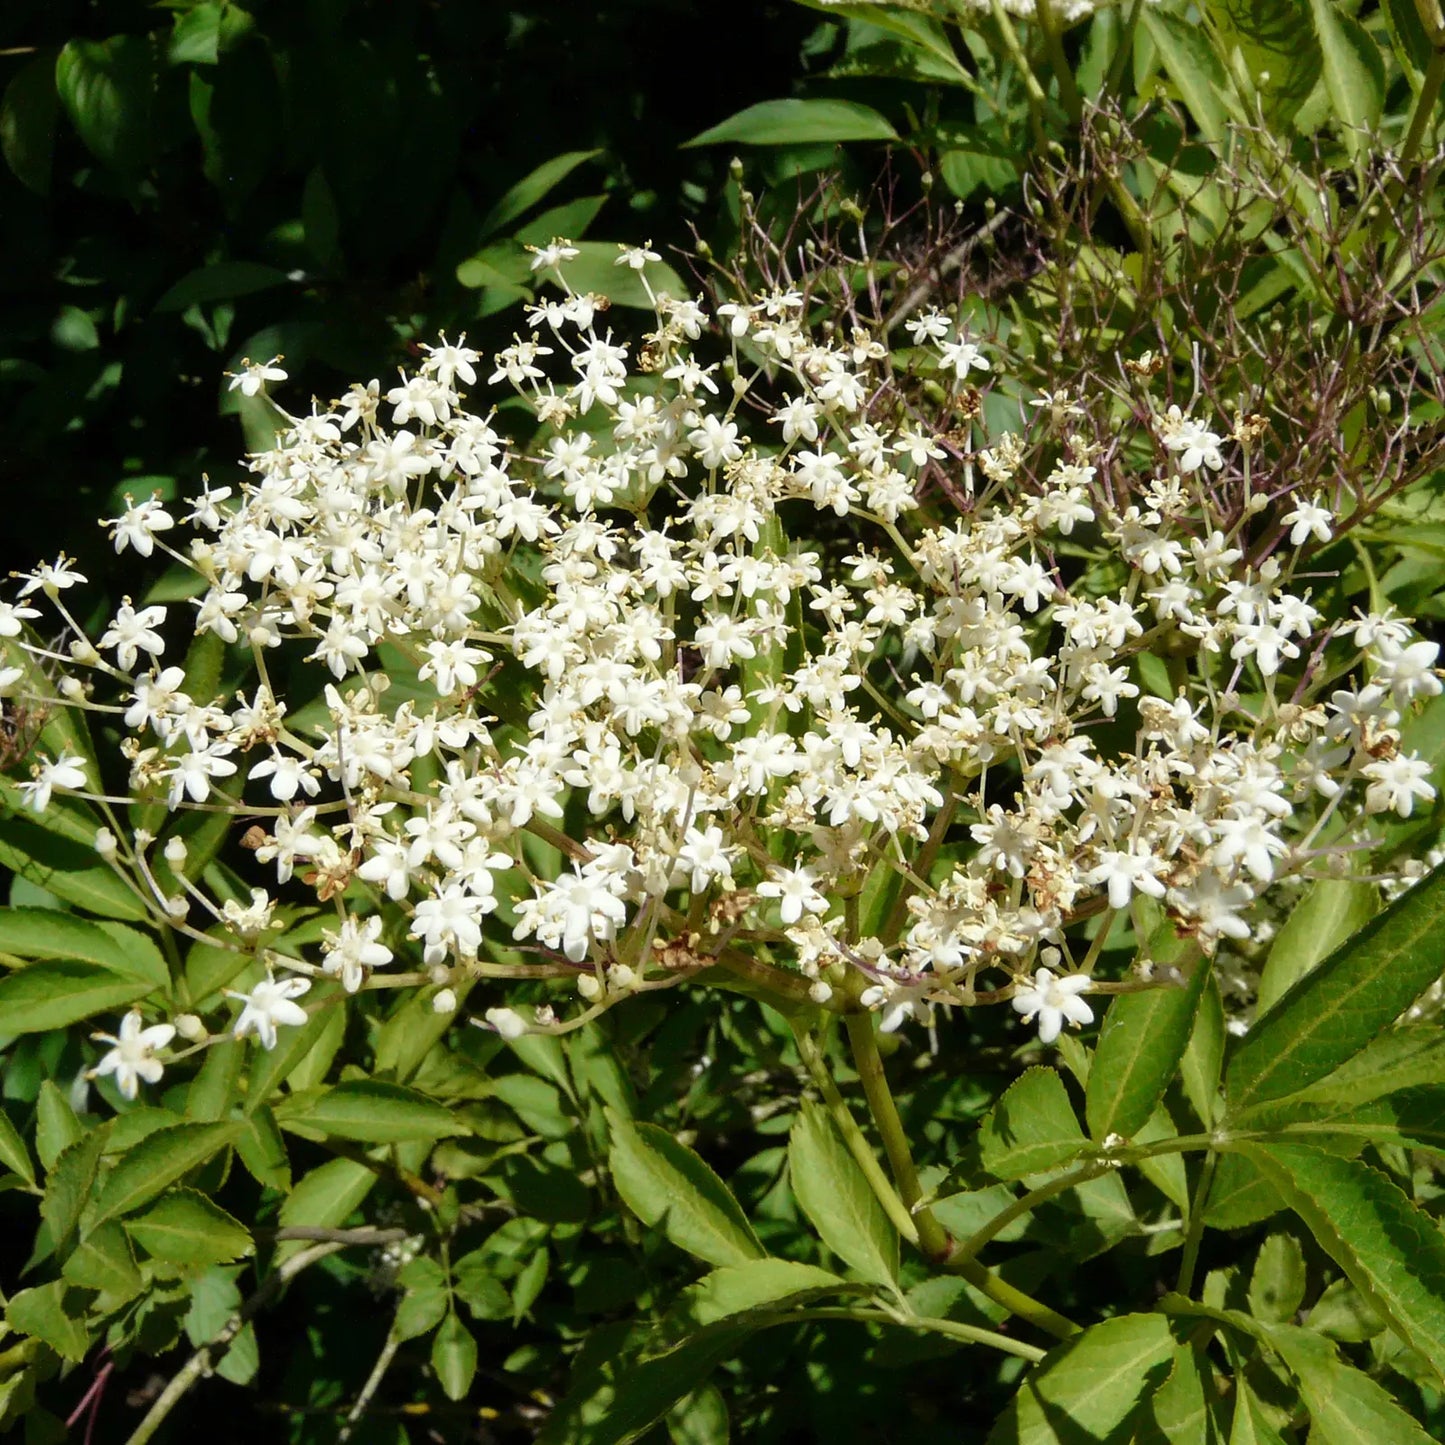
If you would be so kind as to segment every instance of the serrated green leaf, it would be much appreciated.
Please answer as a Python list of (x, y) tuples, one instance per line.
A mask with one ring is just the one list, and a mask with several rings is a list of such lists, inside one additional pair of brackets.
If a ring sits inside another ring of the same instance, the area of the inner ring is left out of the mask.
[(611, 1360), (577, 1380), (538, 1436), (537, 1445), (629, 1445), (656, 1424), (670, 1407), (701, 1385), (719, 1362), (733, 1353), (750, 1332), (742, 1326), (733, 1329), (723, 1328), (638, 1363), (632, 1356)]
[(668, 1312), (668, 1328), (689, 1334), (732, 1317), (760, 1309), (790, 1307), (821, 1296), (857, 1291), (859, 1286), (821, 1268), (793, 1261), (769, 1258), (718, 1268), (681, 1293)]
[(132, 1004), (152, 991), (153, 985), (97, 965), (61, 960), (48, 960), (17, 969), (0, 979), (0, 1019), (7, 1034), (21, 1034), (48, 1031)]
[(87, 1295), (60, 1279), (39, 1287), (22, 1290), (11, 1297), (5, 1311), (6, 1323), (19, 1334), (37, 1337), (67, 1360), (77, 1361), (83, 1359), (89, 1348), (90, 1341), (84, 1322)]
[(1248, 1296), (1252, 1312), (1260, 1319), (1273, 1322), (1287, 1322), (1293, 1319), (1303, 1301), (1307, 1280), (1306, 1266), (1300, 1244), (1291, 1234), (1275, 1233), (1268, 1236), (1260, 1247), (1248, 1289)]
[(1242, 1142), (1234, 1146), (1260, 1169), (1354, 1284), (1405, 1341), (1445, 1378), (1445, 1238), (1430, 1217), (1419, 1211), (1387, 1176), (1359, 1161), (1335, 1156), (1307, 1145), (1279, 1143), (1257, 1144)]
[(252, 1252), (254, 1245), (249, 1233), (237, 1220), (207, 1197), (194, 1190), (178, 1188), (163, 1196), (144, 1212), (125, 1219), (124, 1226), (129, 1236), (153, 1257), (184, 1266), (199, 1266), (229, 1262)]
[(1055, 1348), (1031, 1371), (988, 1437), (989, 1445), (1077, 1445), (1084, 1441), (1129, 1440), (1131, 1426), (1143, 1404), (1163, 1382), (1172, 1367), (1176, 1346), (1167, 1320), (1160, 1314), (1129, 1314), (1097, 1324)]
[(656, 1125), (634, 1123), (610, 1108), (606, 1113), (611, 1141), (609, 1161), (615, 1185), (623, 1200), (645, 1226), (660, 1228), (675, 1245), (715, 1265), (738, 1264), (765, 1254), (739, 1204), (723, 1182), (699, 1156)]
[(1062, 1080), (1054, 1069), (1034, 1066), (1016, 1078), (980, 1124), (979, 1142), (983, 1167), (996, 1178), (1009, 1180), (1049, 1171), (1077, 1159), (1089, 1146)]
[(1086, 1092), (1086, 1115), (1092, 1137), (1098, 1142), (1113, 1134), (1131, 1139), (1148, 1121), (1175, 1076), (1189, 1041), (1202, 992), (1211, 971), (1207, 961), (1200, 961), (1187, 985), (1118, 995), (1111, 1004), (1097, 1040)]
[(52, 1080), (46, 1079), (41, 1084), (36, 1105), (36, 1146), (42, 1166), (47, 1170), (51, 1169), (62, 1150), (79, 1139), (85, 1131), (69, 1102)]
[(0, 1107), (0, 1166), (20, 1177), (28, 1186), (35, 1187), (36, 1175), (34, 1165), (22, 1136), (4, 1109)]
[(1250, 1387), (1242, 1371), (1236, 1371), (1234, 1379), (1235, 1404), (1232, 1416), (1228, 1445), (1284, 1445), (1283, 1438), (1270, 1422), (1261, 1403)]
[(1180, 1076), (1185, 1095), (1200, 1122), (1207, 1127), (1211, 1126), (1218, 1111), (1220, 1082), (1227, 1034), (1222, 999), (1217, 981), (1211, 974), (1200, 998), (1189, 1043), (1180, 1064)]
[(55, 82), (59, 98), (84, 145), (104, 164), (121, 175), (134, 176), (148, 160), (152, 144), (152, 107), (155, 84), (152, 48), (147, 35), (126, 34), (99, 41), (78, 39), (68, 41), (56, 61)]
[(122, 1216), (142, 1207), (188, 1173), (206, 1162), (235, 1141), (241, 1126), (234, 1122), (185, 1123), (156, 1130), (125, 1154), (104, 1182), (97, 1201), (96, 1221)]
[(1428, 1445), (1430, 1437), (1396, 1402), (1386, 1389), (1367, 1375), (1340, 1360), (1333, 1346), (1304, 1329), (1278, 1325), (1271, 1327), (1267, 1337), (1296, 1378), (1311, 1421), (1310, 1441), (1323, 1445)]
[(497, 1256), (485, 1247), (471, 1252), (455, 1262), (452, 1273), (455, 1292), (475, 1319), (496, 1320), (510, 1318), (513, 1313), (513, 1302), (506, 1287), (496, 1274)]
[(439, 1383), (449, 1399), (456, 1401), (464, 1399), (469, 1391), (476, 1369), (478, 1352), (475, 1339), (454, 1311), (449, 1312), (438, 1329), (433, 1339), (431, 1362)]
[(263, 1106), (253, 1114), (238, 1121), (241, 1127), (236, 1137), (234, 1146), (242, 1164), (258, 1183), (285, 1193), (291, 1188), (291, 1171), (284, 1139), (269, 1106)]
[(1219, 1445), (1220, 1437), (1214, 1417), (1215, 1396), (1212, 1369), (1201, 1349), (1183, 1344), (1176, 1351), (1170, 1373), (1149, 1402), (1149, 1417), (1135, 1433), (1135, 1445), (1179, 1445), (1183, 1441), (1193, 1445)]
[(1354, 156), (1370, 145), (1370, 132), (1378, 125), (1383, 108), (1385, 93), (1384, 59), (1369, 32), (1335, 0), (1310, 0), (1310, 7), (1322, 55), (1324, 81), (1336, 119), (1341, 123), (1346, 146)]
[(811, 1101), (804, 1101), (791, 1130), (788, 1149), (789, 1173), (794, 1197), (829, 1249), (863, 1277), (878, 1284), (891, 1285), (897, 1280), (899, 1238), (856, 1160), (851, 1155), (824, 1109)]
[[(282, 1226), (340, 1227), (366, 1198), (376, 1181), (376, 1173), (362, 1164), (349, 1159), (333, 1159), (312, 1170), (301, 1178), (281, 1206), (279, 1217)], [(278, 1263), (307, 1246), (301, 1241), (283, 1241), (277, 1248), (276, 1258)]]
[(63, 1276), (74, 1285), (97, 1290), (109, 1296), (115, 1305), (128, 1301), (141, 1291), (144, 1283), (126, 1235), (118, 1222), (108, 1221), (87, 1232), (67, 1259), (62, 1270)]
[(1140, 20), (1157, 49), (1163, 68), (1180, 93), (1204, 139), (1217, 146), (1224, 138), (1227, 127), (1227, 113), (1222, 99), (1228, 84), (1225, 73), (1203, 30), (1183, 17), (1150, 7), (1142, 7)]
[(316, 1097), (292, 1096), (274, 1105), (275, 1118), (285, 1130), (380, 1144), (449, 1137), (467, 1133), (465, 1126), (457, 1122), (446, 1107), (411, 1088), (378, 1080), (357, 1080), (336, 1085)]
[(426, 1256), (420, 1256), (408, 1262), (397, 1277), (403, 1292), (392, 1327), (395, 1337), (403, 1341), (421, 1336), (436, 1327), (447, 1314), (450, 1298), (445, 1274), (437, 1261)]
[(1273, 942), (1258, 987), (1257, 1006), (1260, 1013), (1267, 1011), (1286, 991), (1368, 923), (1379, 909), (1379, 892), (1376, 885), (1349, 879), (1318, 879), (1285, 920)]
[(86, 1132), (82, 1137), (63, 1149), (47, 1175), (40, 1213), (48, 1226), (52, 1245), (59, 1251), (75, 1228), (89, 1200), (109, 1130), (108, 1125)]
[(1438, 869), (1369, 922), (1363, 930), (1292, 987), (1248, 1032), (1226, 1069), (1226, 1091), (1232, 1110), (1292, 1093), (1320, 1079), (1362, 1050), (1420, 996), (1439, 976), (1438, 932), (1445, 923), (1445, 870)]
[(1238, 60), (1233, 73), (1247, 87), (1243, 94), (1257, 96), (1267, 120), (1278, 128), (1289, 125), (1320, 79), (1322, 63), (1320, 48), (1311, 31), (1307, 0), (1209, 0), (1205, 7), (1226, 57), (1236, 51)]
[(752, 105), (684, 142), (683, 148), (728, 142), (749, 145), (796, 145), (821, 142), (874, 141), (898, 141), (898, 135), (886, 118), (868, 106), (837, 99), (789, 99), (762, 102)]
[(99, 822), (86, 823), (86, 815), (73, 807), (63, 807), (55, 799), (39, 817), (31, 813), (0, 817), (0, 865), (61, 899), (100, 916), (134, 922), (147, 920), (148, 915), (144, 905), (113, 870), (99, 861), (92, 845)]

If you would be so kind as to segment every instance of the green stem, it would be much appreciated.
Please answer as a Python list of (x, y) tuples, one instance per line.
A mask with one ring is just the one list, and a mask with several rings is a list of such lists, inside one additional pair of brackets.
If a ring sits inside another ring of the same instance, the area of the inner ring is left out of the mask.
[(917, 1224), (880, 1165), (876, 1156), (837, 1087), (815, 1042), (802, 1028), (794, 1024), (794, 1034), (800, 1056), (823, 1097), (828, 1112), (849, 1150), (895, 1228), (910, 1244), (917, 1245), (920, 1239)]
[(1216, 1152), (1210, 1152), (1203, 1160), (1196, 1186), (1190, 1201), (1188, 1223), (1176, 1292), (1187, 1297), (1191, 1290), (1204, 1228), (1204, 1212), (1219, 1156)]
[(1090, 1161), (1019, 1197), (953, 1250), (946, 1267), (952, 1268), (956, 1261), (974, 1258), (980, 1249), (1017, 1219), (1031, 1212), (1040, 1205), (1061, 1194), (1106, 1172), (1108, 1165), (1099, 1161)]
[(964, 1259), (957, 1262), (950, 1260), (947, 1266), (949, 1272), (958, 1275), (986, 1296), (1018, 1317), (1062, 1341), (1080, 1332), (1080, 1327), (1064, 1316), (1007, 1283), (976, 1260)]
[(1053, 13), (1052, 0), (1036, 0), (1036, 16), (1043, 35), (1046, 54), (1059, 86), (1060, 99), (1073, 124), (1077, 127), (1082, 122), (1083, 104), (1075, 77), (1068, 64)]
[(891, 1324), (899, 1327), (932, 1332), (970, 1343), (984, 1344), (1035, 1363), (1047, 1353), (1037, 1347), (993, 1331), (950, 1320), (931, 1317), (903, 1317), (879, 1310), (838, 1307), (813, 1307), (763, 1316), (761, 1322), (765, 1327), (816, 1320), (850, 1320), (867, 1323)]
[(920, 1206), (922, 1191), (903, 1125), (886, 1078), (874, 1030), (874, 1020), (869, 1012), (846, 1014), (844, 1020), (855, 1065), (860, 1077), (872, 1116), (882, 1139), (902, 1202), (915, 1220), (919, 1247), (930, 1260), (941, 1261), (947, 1258), (950, 1248), (948, 1236), (929, 1209)]

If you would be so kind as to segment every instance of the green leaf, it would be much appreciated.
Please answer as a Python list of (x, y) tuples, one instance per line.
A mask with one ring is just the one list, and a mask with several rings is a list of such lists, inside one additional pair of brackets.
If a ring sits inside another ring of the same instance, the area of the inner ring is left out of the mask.
[(1233, 1109), (1296, 1091), (1322, 1078), (1356, 1054), (1406, 1010), (1439, 975), (1438, 933), (1445, 922), (1445, 870), (1436, 869), (1294, 986), (1255, 1023), (1228, 1064), (1225, 1089)]
[(114, 871), (99, 861), (92, 845), (99, 823), (79, 809), (54, 800), (40, 816), (30, 812), (0, 817), (0, 866), (30, 881), (60, 899), (104, 917), (143, 922), (149, 917), (143, 904)]
[[(376, 1173), (361, 1163), (342, 1158), (330, 1160), (303, 1176), (281, 1206), (278, 1217), (282, 1226), (340, 1227), (366, 1198), (376, 1181)], [(277, 1247), (276, 1258), (278, 1263), (307, 1246), (301, 1241), (284, 1241)]]
[(1212, 969), (1201, 959), (1185, 987), (1166, 987), (1116, 996), (1104, 1020), (1095, 1049), (1086, 1092), (1086, 1115), (1092, 1137), (1099, 1142), (1114, 1134), (1130, 1139), (1146, 1124), (1176, 1074), (1190, 1038), (1201, 994)]
[(1315, 28), (1322, 54), (1324, 80), (1335, 117), (1343, 128), (1345, 144), (1353, 156), (1371, 144), (1370, 132), (1378, 125), (1383, 108), (1385, 89), (1384, 59), (1369, 32), (1335, 0), (1309, 0)]
[(513, 1304), (505, 1286), (496, 1274), (497, 1256), (484, 1246), (462, 1257), (453, 1265), (453, 1280), (457, 1295), (466, 1305), (476, 1319), (495, 1320), (510, 1318), (513, 1313)]
[(1055, 1348), (1029, 1374), (988, 1437), (989, 1445), (1081, 1445), (1084, 1441), (1129, 1440), (1131, 1426), (1142, 1404), (1167, 1377), (1175, 1355), (1175, 1340), (1164, 1315), (1129, 1314), (1093, 1326)]
[(794, 1197), (829, 1249), (863, 1277), (878, 1284), (891, 1285), (897, 1281), (899, 1238), (856, 1160), (852, 1157), (825, 1110), (811, 1101), (804, 1101), (791, 1131), (788, 1150), (789, 1172)]
[(291, 1188), (291, 1172), (286, 1146), (270, 1106), (263, 1106), (253, 1114), (238, 1121), (241, 1127), (235, 1141), (235, 1149), (244, 1167), (259, 1184), (286, 1193)]
[(506, 191), (482, 220), (478, 234), (485, 239), (518, 218), (547, 196), (564, 178), (581, 165), (603, 153), (598, 149), (559, 154), (544, 162)]
[(478, 1353), (475, 1339), (454, 1311), (449, 1312), (434, 1336), (431, 1357), (432, 1366), (445, 1394), (453, 1401), (463, 1400), (469, 1391), (476, 1369)]
[(274, 1115), (282, 1127), (296, 1132), (376, 1143), (389, 1143), (450, 1137), (467, 1133), (466, 1127), (456, 1121), (446, 1107), (409, 1087), (377, 1080), (359, 1080), (338, 1084), (317, 1096), (292, 1096), (274, 1105)]
[(727, 1445), (730, 1438), (730, 1422), (726, 1402), (716, 1386), (708, 1384), (695, 1391), (667, 1412), (664, 1422), (673, 1445)]
[(1157, 1440), (1167, 1445), (1185, 1441), (1193, 1445), (1219, 1445), (1220, 1436), (1215, 1427), (1213, 1406), (1215, 1401), (1212, 1368), (1202, 1350), (1189, 1345), (1180, 1345), (1176, 1351), (1171, 1371), (1150, 1402), (1150, 1419), (1135, 1435), (1138, 1445), (1151, 1445)]
[(86, 1301), (85, 1293), (72, 1287), (61, 1279), (36, 1288), (22, 1290), (10, 1299), (5, 1312), (6, 1323), (15, 1331), (38, 1338), (67, 1360), (77, 1361), (83, 1359), (89, 1348), (89, 1336), (83, 1323)]
[(1403, 1338), (1445, 1378), (1445, 1238), (1431, 1218), (1418, 1210), (1387, 1176), (1359, 1161), (1339, 1157), (1306, 1145), (1278, 1143), (1254, 1144), (1242, 1142), (1233, 1146), (1255, 1163), (1359, 1290)]
[(271, 266), (249, 261), (225, 261), (203, 266), (188, 273), (172, 285), (157, 301), (154, 309), (159, 313), (184, 311), (193, 305), (227, 301), (284, 284), (288, 281), (287, 273)]
[(44, 1195), (40, 1207), (41, 1216), (49, 1229), (51, 1243), (57, 1249), (63, 1248), (88, 1203), (109, 1128), (90, 1130), (62, 1151), (47, 1175)]
[(421, 1336), (436, 1327), (448, 1312), (450, 1298), (446, 1275), (437, 1261), (427, 1256), (420, 1256), (408, 1262), (398, 1274), (398, 1283), (403, 1290), (392, 1328), (396, 1338), (404, 1341)]
[(660, 1227), (672, 1243), (694, 1255), (716, 1265), (738, 1264), (765, 1254), (738, 1202), (713, 1170), (696, 1154), (657, 1126), (632, 1122), (610, 1108), (606, 1111), (611, 1141), (609, 1163), (618, 1194), (647, 1227)]
[(140, 171), (149, 159), (152, 146), (152, 111), (155, 83), (151, 43), (147, 35), (117, 35), (103, 41), (76, 39), (66, 44), (56, 62), (55, 83), (59, 98), (83, 143), (106, 167), (128, 176)]
[(1219, 1087), (1227, 1034), (1222, 999), (1217, 980), (1211, 976), (1206, 982), (1200, 999), (1190, 1040), (1180, 1064), (1180, 1076), (1185, 1095), (1199, 1120), (1206, 1128), (1212, 1125), (1219, 1107)]
[(1252, 1312), (1260, 1319), (1275, 1322), (1287, 1322), (1293, 1319), (1303, 1301), (1307, 1280), (1306, 1268), (1302, 1250), (1297, 1240), (1290, 1234), (1276, 1233), (1268, 1236), (1261, 1246), (1248, 1289), (1248, 1297)]
[(98, 923), (60, 910), (32, 907), (0, 908), (0, 951), (23, 959), (40, 960), (64, 959), (96, 964), (126, 976), (142, 979), (160, 988), (169, 986), (169, 973), (159, 948), (149, 935), (115, 922)]
[(1286, 1445), (1282, 1437), (1270, 1422), (1259, 1399), (1250, 1388), (1243, 1371), (1236, 1371), (1234, 1378), (1235, 1400), (1228, 1445)]
[(36, 1174), (29, 1152), (21, 1135), (7, 1113), (0, 1106), (0, 1165), (25, 1181), (27, 1185), (34, 1187), (36, 1183)]
[(642, 1436), (678, 1401), (700, 1387), (720, 1361), (733, 1354), (749, 1332), (741, 1327), (733, 1329), (724, 1328), (638, 1363), (630, 1356), (611, 1359), (579, 1378), (537, 1437), (537, 1445), (626, 1445)]
[(898, 135), (886, 118), (868, 106), (837, 99), (793, 99), (760, 102), (743, 110), (683, 143), (683, 148), (728, 142), (750, 145), (796, 145), (820, 142), (873, 141), (897, 141)]
[(1260, 1222), (1284, 1208), (1284, 1203), (1276, 1189), (1251, 1160), (1238, 1153), (1227, 1153), (1219, 1157), (1205, 1207), (1205, 1222), (1217, 1229), (1238, 1229)]
[(1388, 1326), (1385, 1320), (1375, 1311), (1347, 1278), (1339, 1278), (1329, 1285), (1308, 1312), (1307, 1321), (1310, 1330), (1332, 1340), (1347, 1343), (1362, 1343), (1384, 1332)]
[[(1335, 1104), (1351, 1107), (1361, 1106), (1386, 1095), (1445, 1082), (1445, 1036), (1434, 1023), (1392, 1028), (1326, 1077), (1305, 1088), (1263, 1106), (1265, 1110), (1303, 1104)], [(1239, 1117), (1253, 1117), (1253, 1109)]]
[(668, 1326), (690, 1334), (720, 1321), (760, 1309), (792, 1307), (822, 1296), (853, 1292), (861, 1288), (837, 1275), (814, 1266), (788, 1260), (768, 1258), (716, 1269), (680, 1294), (668, 1312)]
[(1251, 89), (1259, 98), (1265, 117), (1277, 129), (1289, 125), (1320, 79), (1322, 63), (1320, 48), (1311, 32), (1307, 0), (1208, 0), (1205, 8), (1227, 56), (1234, 51), (1238, 58), (1233, 72), (1248, 97)]
[(1428, 1445), (1430, 1437), (1395, 1401), (1387, 1391), (1367, 1375), (1340, 1360), (1333, 1346), (1305, 1329), (1278, 1325), (1271, 1327), (1267, 1337), (1296, 1378), (1311, 1421), (1311, 1445)]
[(205, 1196), (191, 1189), (178, 1188), (165, 1195), (143, 1213), (125, 1219), (125, 1231), (153, 1257), (184, 1266), (200, 1266), (229, 1262), (252, 1252), (254, 1248), (251, 1236), (237, 1220)]
[(1268, 1010), (1285, 992), (1369, 922), (1379, 909), (1379, 892), (1375, 885), (1348, 879), (1318, 879), (1284, 921), (1272, 945), (1260, 981), (1256, 1006), (1261, 1013)]
[(46, 1079), (41, 1085), (36, 1106), (36, 1146), (43, 1168), (50, 1170), (63, 1149), (80, 1139), (85, 1131), (67, 1099), (52, 1080)]
[[(185, 1315), (184, 1326), (187, 1337), (196, 1348), (216, 1339), (240, 1310), (243, 1302), (237, 1281), (241, 1266), (213, 1265), (197, 1275), (189, 1271), (190, 1306)], [(228, 1347), (215, 1368), (218, 1375), (235, 1384), (250, 1384), (260, 1367), (259, 1349), (252, 1325), (247, 1321)]]
[(103, 1184), (97, 1203), (97, 1221), (128, 1214), (148, 1203), (171, 1185), (233, 1143), (240, 1132), (240, 1124), (232, 1122), (215, 1123), (185, 1123), (156, 1130), (124, 1155)]
[(144, 1281), (136, 1264), (128, 1238), (118, 1222), (108, 1221), (91, 1230), (81, 1240), (64, 1264), (63, 1275), (70, 1283), (107, 1294), (116, 1305), (129, 1300), (141, 1291)]
[(152, 985), (94, 964), (53, 960), (32, 964), (0, 978), (0, 1025), (8, 1035), (49, 1031), (133, 1003), (152, 991)]
[(954, 147), (944, 153), (939, 160), (939, 172), (944, 182), (957, 199), (966, 199), (981, 186), (992, 196), (1008, 190), (1018, 182), (1017, 161), (1001, 153), (981, 145), (973, 147)]
[(55, 66), (50, 54), (40, 54), (18, 70), (11, 79), (0, 102), (0, 152), (16, 177), (30, 190), (41, 195), (49, 194), (53, 159), (55, 124), (58, 103), (55, 88)]
[(672, 267), (663, 261), (649, 263), (642, 274), (616, 263), (621, 253), (616, 243), (583, 240), (575, 243), (579, 255), (563, 264), (563, 273), (574, 290), (604, 295), (615, 304), (650, 311), (654, 305), (643, 285), (643, 274), (656, 294), (666, 293), (675, 298), (687, 297), (689, 289)]
[(1151, 6), (1141, 8), (1140, 19), (1149, 37), (1157, 48), (1163, 68), (1180, 93), (1204, 139), (1215, 146), (1223, 142), (1227, 127), (1227, 113), (1221, 97), (1227, 90), (1227, 77), (1204, 31), (1194, 22)]
[(214, 65), (218, 62), (223, 7), (219, 0), (205, 0), (190, 9), (174, 16), (173, 29), (167, 47), (167, 60), (171, 65), (190, 64)]
[(980, 1124), (979, 1142), (983, 1167), (996, 1178), (1010, 1180), (1052, 1170), (1079, 1157), (1088, 1145), (1062, 1080), (1054, 1069), (1043, 1067), (1029, 1068), (1013, 1082)]
[(1405, 73), (1412, 89), (1418, 92), (1428, 68), (1432, 50), (1429, 39), (1423, 27), (1414, 0), (1384, 0), (1381, 8), (1396, 57)]

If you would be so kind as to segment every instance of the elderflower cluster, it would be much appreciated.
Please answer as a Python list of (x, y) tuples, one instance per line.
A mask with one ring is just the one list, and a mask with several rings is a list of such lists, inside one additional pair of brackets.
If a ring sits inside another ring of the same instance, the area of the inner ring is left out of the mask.
[[(638, 345), (616, 334), (604, 300), (567, 287), (568, 245), (557, 241), (537, 258), (561, 289), (531, 309), (527, 333), (492, 357), (443, 341), (391, 387), (374, 381), (287, 423), (238, 488), (204, 486), (181, 520), (152, 498), (109, 521), (117, 550), (167, 556), (195, 574), (189, 604), (121, 605), (93, 643), (65, 600), (80, 575), (65, 557), (22, 578), (16, 603), (0, 604), (0, 689), (52, 707), (74, 701), (120, 731), (130, 797), (175, 813), (225, 811), (247, 821), (251, 894), (205, 882), (173, 824), (161, 866), (150, 833), (123, 828), (84, 758), (65, 750), (39, 758), (20, 790), (37, 811), (89, 797), (108, 821), (96, 845), (167, 927), (255, 958), (226, 1030), (270, 1046), (317, 1002), (311, 988), (421, 987), (449, 1014), (479, 975), (558, 979), (549, 1005), (523, 1011), (488, 1000), (483, 1021), (503, 1035), (569, 1028), (622, 998), (723, 968), (825, 1008), (877, 1008), (889, 1029), (940, 1004), (1011, 1003), (1047, 1040), (1093, 1016), (1082, 994), (1138, 983), (1095, 974), (1113, 924), (1144, 941), (1164, 922), (1206, 954), (1249, 941), (1272, 886), (1326, 874), (1374, 843), (1376, 815), (1406, 816), (1435, 796), (1426, 763), (1400, 747), (1402, 714), (1440, 691), (1435, 648), (1390, 614), (1327, 623), (1295, 571), (1337, 522), (1325, 497), (1251, 500), (1240, 459), (1255, 432), (1149, 404), (1126, 436), (1082, 436), (1068, 397), (1036, 398), (1020, 433), (982, 435), (978, 385), (1007, 386), (998, 358), (937, 309), (910, 320), (906, 337), (812, 330), (801, 294), (781, 290), (720, 305), (656, 295), (656, 326)], [(152, 1080), (162, 1037), (130, 1015), (101, 1067)], [(273, 947), (279, 910), (303, 898), (334, 916), (304, 946)], [(464, 386), (498, 388), (532, 420), (514, 441), (491, 405), (464, 402)], [(223, 645), (252, 669), (243, 690), (219, 686), (195, 650)], [(58, 615), (67, 639), (49, 650), (32, 640), (42, 598)], [(66, 669), (57, 691), (42, 693), (36, 661)], [(623, 255), (646, 283), (651, 252)], [(279, 381), (273, 362), (243, 380)]]

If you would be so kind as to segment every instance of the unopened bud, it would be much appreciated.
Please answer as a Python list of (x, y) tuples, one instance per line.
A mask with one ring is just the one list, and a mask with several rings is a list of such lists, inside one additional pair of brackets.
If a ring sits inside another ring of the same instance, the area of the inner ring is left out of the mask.
[(193, 1042), (198, 1042), (208, 1037), (208, 1031), (204, 1023), (197, 1015), (190, 1013), (181, 1013), (172, 1020), (178, 1034), (183, 1038)]
[(439, 991), (432, 1000), (432, 1007), (434, 1012), (440, 1015), (447, 1015), (455, 1012), (457, 1007), (457, 998), (455, 992), (448, 987)]
[(577, 980), (577, 991), (585, 1001), (591, 1002), (596, 1000), (602, 991), (600, 982), (594, 974), (582, 974)]
[(116, 856), (118, 849), (117, 837), (107, 828), (103, 827), (97, 830), (94, 841), (94, 846), (97, 853), (102, 859), (109, 861)]
[(628, 990), (635, 986), (637, 980), (635, 972), (628, 965), (618, 964), (609, 971), (608, 980), (610, 988), (619, 992)]
[(810, 999), (815, 1003), (821, 1005), (826, 1004), (832, 996), (833, 990), (829, 984), (821, 979), (811, 985), (808, 991)]
[(491, 1008), (486, 1011), (485, 1017), (486, 1023), (504, 1039), (512, 1040), (522, 1037), (527, 1031), (527, 1023), (518, 1013), (509, 1008)]
[(184, 839), (178, 836), (173, 836), (165, 843), (164, 854), (166, 862), (174, 869), (178, 869), (184, 866), (188, 855), (188, 850)]

